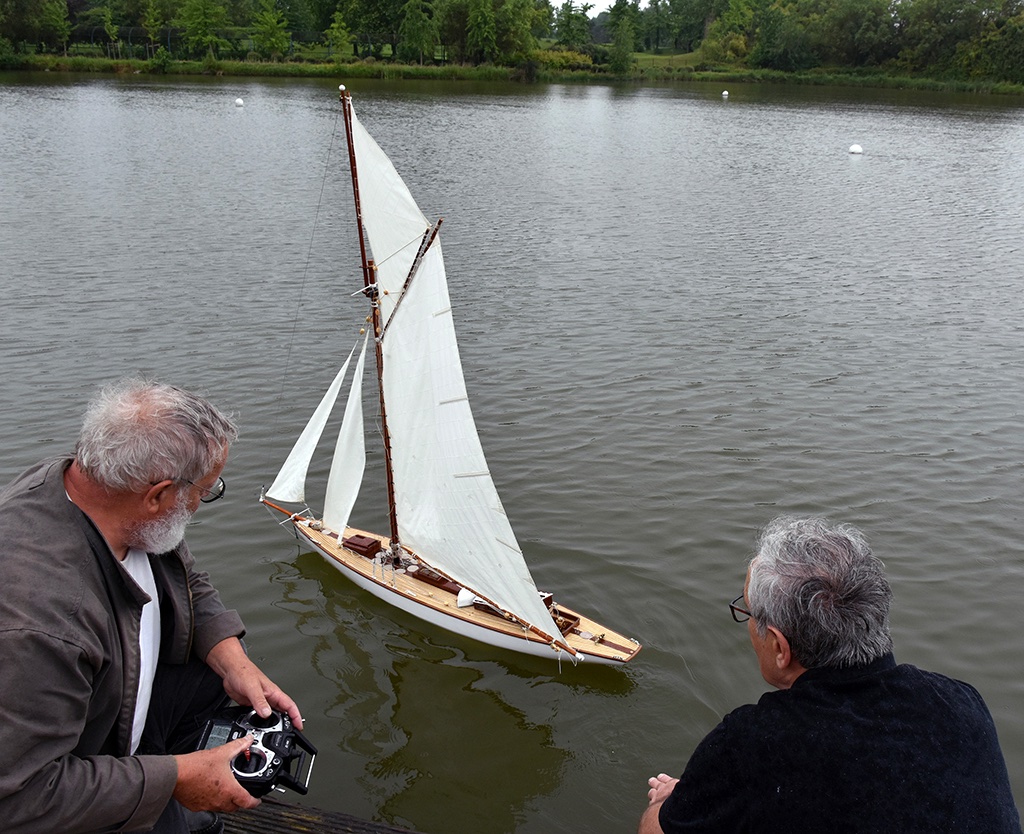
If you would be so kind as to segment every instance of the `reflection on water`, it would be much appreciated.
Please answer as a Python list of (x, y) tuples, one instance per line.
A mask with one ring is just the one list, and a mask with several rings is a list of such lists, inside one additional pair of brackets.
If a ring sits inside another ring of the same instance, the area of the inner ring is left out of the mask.
[[(393, 824), (418, 827), (427, 831), (446, 831), (456, 807), (460, 830), (515, 831), (530, 800), (554, 791), (569, 755), (554, 744), (551, 726), (532, 722), (523, 712), (506, 702), (488, 683), (496, 672), (494, 663), (470, 660), (460, 649), (431, 642), (430, 636), (417, 633), (416, 621), (374, 600), (373, 604), (314, 553), (301, 554), (290, 567), (280, 566), (275, 581), (282, 586), (282, 605), (295, 616), (297, 629), (307, 637), (315, 635), (311, 666), (338, 691), (324, 715), (336, 723), (332, 736), (343, 739), (336, 752), (357, 755), (365, 764), (361, 772), (345, 774), (357, 784), (364, 801), (376, 810), (373, 816)], [(372, 661), (382, 642), (387, 649), (385, 666)], [(367, 639), (373, 643), (369, 652), (359, 644)], [(515, 674), (507, 666), (501, 674)]]

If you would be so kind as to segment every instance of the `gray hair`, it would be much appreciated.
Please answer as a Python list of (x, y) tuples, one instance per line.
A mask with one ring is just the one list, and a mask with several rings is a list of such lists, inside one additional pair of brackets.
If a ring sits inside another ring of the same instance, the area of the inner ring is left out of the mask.
[(233, 421), (200, 396), (172, 386), (138, 379), (124, 379), (103, 387), (87, 408), (75, 454), (79, 466), (93, 480), (111, 489), (136, 491), (165, 479), (196, 481), (213, 471), (228, 446), (237, 438), (238, 431)]
[(758, 632), (763, 638), (770, 624), (786, 635), (793, 657), (806, 668), (826, 667), (839, 668), (868, 663), (892, 651), (888, 619), (892, 594), (881, 560), (874, 556), (863, 534), (851, 525), (833, 525), (821, 518), (801, 519), (782, 517), (771, 522), (759, 536), (757, 555), (751, 560), (747, 599)]

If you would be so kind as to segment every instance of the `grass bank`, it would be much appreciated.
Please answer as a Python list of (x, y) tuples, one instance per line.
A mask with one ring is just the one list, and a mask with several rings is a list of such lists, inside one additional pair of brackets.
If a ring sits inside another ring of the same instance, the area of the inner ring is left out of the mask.
[(616, 75), (598, 69), (557, 69), (537, 64), (521, 67), (442, 65), (413, 65), (371, 60), (348, 62), (267, 62), (216, 60), (193, 61), (118, 59), (76, 56), (26, 55), (13, 62), (9, 70), (119, 74), (211, 75), (235, 77), (280, 77), (367, 78), (390, 80), (412, 79), (582, 83), (602, 82), (688, 82), (778, 83), (829, 86), (886, 88), (985, 94), (1024, 95), (1024, 85), (982, 80), (968, 81), (936, 79), (895, 75), (875, 70), (817, 70), (795, 73), (727, 67), (702, 68), (692, 55), (664, 56), (639, 56), (631, 73)]

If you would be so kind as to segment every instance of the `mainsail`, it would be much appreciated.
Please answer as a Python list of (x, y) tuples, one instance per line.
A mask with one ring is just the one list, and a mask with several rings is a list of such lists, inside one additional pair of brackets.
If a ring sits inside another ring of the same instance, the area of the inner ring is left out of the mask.
[(355, 154), (362, 224), (370, 240), (375, 262), (382, 326), (387, 326), (414, 262), (422, 240), (431, 225), (421, 211), (391, 161), (360, 123), (351, 108), (351, 139)]
[(386, 407), (399, 539), (425, 562), (473, 592), (545, 633), (553, 642), (564, 643), (534, 583), (489, 472), (471, 412), (461, 366), (439, 236), (435, 236), (420, 260), (416, 257), (430, 227), (394, 166), (351, 111), (350, 128), (362, 221), (376, 267), (377, 297), (381, 305), (381, 351), (383, 399)]
[(383, 381), (392, 441), (396, 510), (401, 540), (433, 566), (502, 608), (516, 614), (552, 637), (559, 634), (537, 591), (490, 474), (478, 436), (462, 374), (439, 237), (425, 255), (383, 340), (384, 370)]

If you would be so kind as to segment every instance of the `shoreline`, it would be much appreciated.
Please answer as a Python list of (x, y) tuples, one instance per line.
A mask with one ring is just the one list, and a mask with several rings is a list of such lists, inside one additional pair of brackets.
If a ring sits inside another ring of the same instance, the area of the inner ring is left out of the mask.
[(521, 83), (577, 83), (581, 84), (703, 82), (777, 84), (913, 90), (988, 95), (1024, 96), (1024, 85), (986, 80), (964, 81), (890, 75), (882, 72), (820, 70), (794, 73), (736, 68), (697, 70), (690, 67), (649, 67), (624, 75), (584, 70), (553, 70), (538, 67), (528, 71), (515, 67), (443, 65), (411, 65), (374, 61), (360, 61), (349, 63), (258, 62), (236, 61), (162, 61), (135, 59), (112, 59), (75, 56), (31, 55), (6, 69), (11, 72), (64, 72), (68, 73), (290, 78), (365, 78), (383, 80), (487, 81)]

